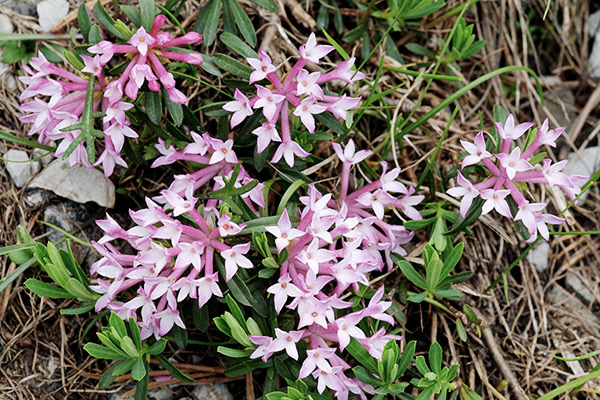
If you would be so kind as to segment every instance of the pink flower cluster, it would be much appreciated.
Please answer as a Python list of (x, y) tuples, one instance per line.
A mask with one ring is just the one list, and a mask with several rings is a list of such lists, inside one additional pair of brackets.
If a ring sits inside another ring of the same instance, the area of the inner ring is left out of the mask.
[[(158, 33), (165, 21), (165, 15), (157, 15), (149, 35), (142, 26), (131, 38), (128, 44), (114, 44), (104, 40), (88, 49), (96, 57), (82, 56), (85, 65), (81, 72), (95, 76), (93, 111), (103, 112), (102, 127), (104, 134), (104, 151), (92, 166), (85, 148), (94, 144), (81, 142), (69, 156), (70, 165), (82, 164), (90, 168), (102, 165), (106, 178), (112, 174), (116, 165), (128, 166), (120, 155), (126, 137), (133, 138), (139, 137), (129, 126), (130, 122), (125, 113), (134, 106), (131, 102), (122, 101), (124, 91), (131, 100), (136, 100), (138, 92), (146, 80), (150, 90), (159, 91), (161, 83), (172, 101), (179, 104), (187, 102), (186, 96), (175, 87), (175, 81), (172, 74), (166, 71), (163, 62), (168, 59), (197, 65), (203, 63), (200, 54), (175, 52), (174, 46), (197, 43), (201, 40), (201, 36), (193, 32), (173, 39), (168, 32)], [(29, 66), (22, 66), (27, 75), (19, 78), (27, 87), (20, 97), (21, 107), (28, 114), (22, 117), (21, 121), (34, 124), (28, 134), (38, 134), (40, 144), (50, 144), (55, 141), (60, 141), (54, 156), (58, 157), (63, 156), (71, 144), (81, 134), (81, 130), (63, 131), (64, 129), (81, 122), (81, 117), (84, 110), (89, 77), (78, 75), (49, 63), (41, 53), (37, 57), (32, 59)], [(110, 61), (115, 53), (123, 53), (132, 60), (118, 79), (110, 81), (104, 76), (103, 66)]]
[[(351, 140), (344, 150), (336, 143), (333, 147), (343, 164), (340, 199), (336, 203), (331, 194), (323, 195), (311, 184), (307, 196), (300, 199), (305, 206), (293, 212), (299, 220), (298, 226), (293, 228), (287, 209), (283, 212), (277, 225), (266, 228), (274, 238), (278, 253), (287, 250), (288, 256), (282, 265), (278, 282), (267, 289), (273, 296), (276, 312), (280, 313), (286, 304), (288, 309), (296, 310), (299, 317), (297, 330), (286, 332), (276, 328), (276, 338), (265, 336), (250, 336), (251, 340), (258, 345), (251, 357), (266, 360), (276, 352), (285, 350), (290, 357), (299, 359), (297, 345), (300, 340), (307, 341), (308, 349), (299, 374), (300, 380), (311, 374), (316, 378), (320, 394), (327, 388), (332, 389), (338, 398), (347, 399), (351, 392), (365, 398), (364, 392), (372, 393), (372, 388), (356, 379), (348, 378), (344, 371), (351, 367), (335, 352), (344, 350), (352, 337), (359, 341), (373, 357), (379, 359), (387, 342), (400, 337), (386, 333), (384, 326), (368, 337), (358, 324), (367, 317), (393, 324), (394, 320), (386, 311), (392, 303), (381, 300), (385, 292), (382, 286), (363, 309), (353, 312), (343, 313), (355, 303), (342, 300), (349, 287), (359, 290), (359, 284), (369, 285), (368, 274), (392, 266), (390, 252), (406, 254), (400, 246), (408, 242), (414, 235), (401, 225), (394, 225), (383, 221), (385, 209), (389, 207), (398, 209), (411, 218), (422, 218), (413, 206), (423, 200), (423, 196), (412, 196), (414, 192), (395, 180), (401, 170), (387, 171), (383, 162), (383, 177), (349, 194), (348, 183), (351, 166), (361, 161), (372, 152), (366, 151), (355, 152), (354, 145)], [(396, 198), (392, 193), (402, 193), (402, 198)]]
[[(311, 155), (291, 139), (290, 112), (299, 118), (309, 132), (315, 133), (315, 115), (327, 111), (332, 113), (336, 118), (345, 119), (348, 111), (358, 105), (361, 98), (355, 97), (326, 95), (319, 85), (328, 81), (337, 80), (352, 83), (365, 78), (363, 74), (352, 69), (355, 61), (353, 57), (341, 63), (333, 70), (324, 74), (317, 72), (310, 73), (304, 68), (308, 62), (318, 64), (320, 60), (333, 50), (334, 46), (318, 45), (314, 33), (310, 34), (308, 41), (299, 48), (300, 57), (290, 71), (281, 79), (276, 75), (277, 68), (273, 65), (269, 56), (261, 49), (258, 54), (258, 59), (246, 58), (254, 70), (250, 77), (250, 84), (268, 79), (271, 88), (256, 84), (257, 95), (249, 99), (237, 88), (233, 100), (222, 108), (233, 113), (231, 120), (232, 128), (254, 113), (253, 109), (261, 109), (266, 121), (252, 132), (258, 137), (257, 152), (260, 153), (265, 150), (271, 141), (280, 142), (271, 162), (276, 163), (283, 157), (291, 168), (294, 163), (294, 156), (305, 157)], [(280, 121), (279, 130), (276, 124)]]
[(135, 100), (139, 90), (147, 80), (149, 89), (155, 92), (160, 91), (161, 83), (168, 94), (171, 101), (176, 104), (183, 104), (187, 102), (187, 97), (175, 87), (176, 83), (172, 74), (167, 71), (162, 63), (166, 60), (180, 61), (194, 65), (199, 65), (203, 63), (202, 55), (195, 53), (185, 53), (174, 51), (173, 47), (198, 43), (202, 40), (202, 36), (195, 32), (189, 32), (180, 37), (172, 38), (168, 32), (159, 32), (166, 20), (166, 16), (161, 14), (155, 17), (151, 30), (148, 34), (142, 25), (128, 41), (129, 44), (115, 44), (105, 40), (87, 49), (91, 53), (100, 55), (100, 65), (105, 65), (118, 53), (123, 54), (131, 60), (120, 77), (109, 84), (109, 89), (122, 94), (124, 89), (125, 93), (130, 99)]
[[(175, 324), (185, 329), (177, 307), (178, 303), (189, 297), (197, 300), (200, 308), (214, 295), (221, 296), (218, 273), (215, 269), (214, 257), (222, 257), (225, 267), (225, 280), (229, 281), (239, 268), (252, 268), (252, 264), (246, 255), (250, 249), (251, 242), (242, 242), (235, 245), (226, 244), (229, 238), (240, 233), (245, 225), (238, 225), (229, 214), (219, 212), (220, 200), (208, 199), (201, 208), (194, 192), (198, 187), (213, 180), (215, 190), (223, 186), (223, 176), (231, 176), (238, 159), (228, 143), (212, 138), (206, 134), (202, 136), (192, 133), (195, 140), (182, 151), (177, 151), (171, 147), (166, 148), (163, 142), (157, 145), (163, 156), (154, 163), (162, 166), (178, 159), (187, 159), (205, 163), (207, 167), (189, 175), (176, 175), (170, 187), (153, 200), (146, 198), (147, 208), (137, 211), (130, 211), (130, 216), (136, 225), (125, 231), (111, 216), (96, 222), (106, 234), (93, 246), (103, 257), (91, 266), (91, 273), (101, 276), (91, 288), (102, 295), (96, 304), (96, 311), (107, 308), (125, 319), (137, 315), (143, 339), (153, 335), (158, 338), (167, 334)], [(135, 250), (136, 254), (122, 254), (111, 242), (118, 239), (124, 240)], [(137, 287), (137, 296), (124, 303), (115, 299), (118, 294), (133, 287)], [(264, 199), (255, 191), (245, 197), (250, 207), (254, 203), (264, 207)], [(240, 185), (250, 178), (241, 168), (234, 184)]]
[[(502, 140), (500, 153), (492, 154), (486, 148), (486, 142), (481, 130), (473, 142), (460, 141), (468, 155), (462, 162), (461, 168), (480, 163), (494, 176), (474, 185), (459, 172), (457, 180), (459, 187), (448, 189), (447, 194), (456, 197), (462, 197), (460, 205), (460, 213), (463, 218), (471, 206), (474, 199), (480, 197), (485, 200), (482, 210), (482, 215), (488, 214), (493, 209), (503, 216), (522, 222), (531, 234), (526, 243), (534, 242), (539, 233), (544, 239), (549, 240), (549, 232), (546, 224), (560, 224), (566, 219), (550, 214), (539, 213), (546, 207), (547, 203), (530, 203), (515, 183), (536, 183), (560, 187), (572, 201), (581, 191), (577, 183), (588, 179), (588, 176), (578, 175), (567, 175), (560, 171), (566, 166), (566, 160), (555, 163), (545, 157), (537, 168), (528, 161), (537, 149), (544, 145), (555, 147), (555, 142), (565, 129), (564, 127), (549, 130), (547, 118), (537, 130), (535, 138), (528, 147), (523, 150), (517, 145), (511, 150), (511, 145), (534, 125), (533, 123), (523, 123), (515, 126), (515, 120), (511, 113), (504, 124), (496, 123), (496, 128)], [(517, 205), (518, 210), (513, 217), (506, 199), (509, 194)]]
[[(38, 141), (43, 144), (49, 144), (55, 141), (60, 141), (55, 153), (56, 158), (62, 156), (74, 140), (81, 134), (80, 129), (64, 132), (63, 129), (81, 122), (81, 116), (84, 110), (86, 94), (88, 87), (88, 80), (58, 67), (47, 61), (40, 52), (38, 56), (32, 59), (29, 66), (22, 66), (27, 75), (18, 78), (27, 85), (20, 97), (22, 111), (30, 113), (20, 118), (24, 122), (33, 123), (28, 135), (38, 134)], [(130, 122), (124, 112), (133, 107), (132, 103), (122, 101), (120, 96), (112, 96), (106, 91), (107, 85), (97, 58), (82, 56), (86, 67), (81, 71), (95, 75), (98, 79), (94, 86), (94, 111), (102, 111), (105, 115), (102, 120), (104, 133), (104, 151), (93, 166), (90, 162), (85, 145), (91, 146), (95, 144), (81, 142), (69, 156), (69, 165), (82, 164), (90, 168), (102, 164), (106, 176), (111, 175), (116, 164), (126, 167), (126, 164), (119, 154), (123, 146), (125, 137), (135, 138), (139, 137), (129, 126)], [(42, 97), (49, 97), (46, 102)], [(28, 98), (33, 100), (24, 103)]]

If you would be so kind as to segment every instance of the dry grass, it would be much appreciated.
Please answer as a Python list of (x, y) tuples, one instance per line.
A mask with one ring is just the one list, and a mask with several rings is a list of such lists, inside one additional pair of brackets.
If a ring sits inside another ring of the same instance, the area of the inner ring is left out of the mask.
[[(419, 339), (424, 350), (430, 341), (439, 340), (448, 351), (446, 362), (460, 364), (459, 379), (487, 399), (525, 399), (527, 395), (538, 396), (589, 371), (600, 360), (598, 356), (581, 362), (565, 362), (554, 359), (554, 355), (570, 358), (600, 349), (600, 307), (599, 240), (597, 236), (557, 236), (550, 242), (550, 261), (547, 271), (539, 272), (527, 261), (522, 261), (508, 278), (507, 293), (508, 305), (500, 286), (485, 294), (485, 289), (526, 247), (512, 225), (492, 215), (473, 226), (473, 235), (460, 237), (465, 243), (465, 258), (459, 268), (474, 272), (474, 279), (461, 286), (464, 301), (479, 311), (484, 333), (478, 338), (473, 325), (468, 326), (469, 340), (463, 344), (456, 335), (455, 320), (461, 317), (460, 310), (447, 313), (425, 306), (410, 305), (406, 310), (405, 340)], [(478, 37), (487, 40), (486, 48), (478, 55), (460, 65), (463, 85), (490, 71), (506, 65), (526, 65), (541, 75), (556, 75), (562, 79), (559, 83), (544, 82), (545, 107), (541, 107), (534, 81), (524, 74), (501, 75), (481, 85), (457, 101), (460, 111), (437, 158), (442, 174), (458, 163), (459, 138), (472, 138), (479, 129), (481, 116), (486, 127), (491, 126), (493, 104), (499, 104), (522, 120), (532, 120), (539, 124), (547, 115), (553, 126), (568, 125), (571, 131), (556, 149), (545, 149), (553, 159), (564, 158), (567, 153), (598, 145), (600, 87), (588, 77), (585, 69), (591, 40), (587, 33), (588, 15), (599, 7), (588, 1), (555, 0), (545, 21), (539, 17), (545, 8), (545, 1), (500, 0), (480, 2), (468, 15), (468, 21), (475, 24)], [(55, 303), (30, 294), (22, 284), (24, 277), (39, 276), (38, 271), (28, 271), (0, 295), (0, 399), (42, 399), (103, 398), (109, 392), (123, 391), (123, 383), (116, 384), (107, 391), (96, 390), (95, 384), (106, 363), (89, 359), (81, 349), (81, 334), (93, 316), (83, 318), (59, 316), (59, 308), (71, 306), (69, 302)], [(307, 38), (307, 27), (314, 26), (314, 1), (306, 10), (293, 0), (280, 1), (286, 12), (279, 16), (243, 3), (257, 26), (259, 44), (269, 52), (276, 63), (288, 63), (288, 57), (296, 57), (296, 46)], [(451, 115), (444, 110), (423, 126), (429, 135), (416, 131), (406, 136), (405, 146), (397, 148), (394, 161), (405, 170), (405, 178), (415, 184)], [(15, 244), (15, 227), (20, 224), (27, 225), (34, 235), (41, 231), (36, 222), (39, 215), (24, 204), (23, 191), (15, 189), (4, 168), (0, 169), (0, 245)], [(385, 99), (387, 105), (397, 106), (400, 113), (410, 112), (423, 92), (425, 83), (385, 70), (380, 81), (382, 91), (406, 81), (403, 87)], [(594, 187), (586, 200), (571, 209), (570, 224), (559, 227), (563, 231), (598, 230), (600, 216), (598, 187)], [(3, 82), (0, 91), (0, 130), (23, 135), (26, 130), (18, 120), (18, 95)], [(435, 82), (412, 118), (417, 119), (457, 89), (452, 83)], [(367, 147), (375, 148), (388, 135), (376, 124), (361, 127), (356, 136)], [(449, 18), (442, 20), (430, 20), (416, 30), (430, 37), (447, 35), (454, 21)], [(207, 88), (199, 85), (189, 88), (194, 104), (216, 94)], [(186, 4), (184, 27), (192, 27), (200, 1), (194, 0)], [(586, 299), (577, 294), (568, 281), (572, 275), (579, 277), (592, 295)], [(564, 207), (551, 193), (532, 188), (531, 195), (549, 202), (558, 211)], [(577, 398), (598, 398), (600, 382), (589, 382)], [(18, 32), (31, 31), (33, 21), (10, 14)], [(332, 176), (334, 164), (325, 165), (312, 176), (325, 182)], [(364, 71), (372, 80), (381, 56), (376, 53)], [(140, 187), (154, 191), (162, 185), (162, 178), (141, 182)], [(3, 258), (0, 262), (0, 276), (7, 276), (16, 266)], [(353, 10), (343, 10), (348, 22), (355, 22), (362, 16)], [(414, 32), (399, 40), (398, 45), (421, 39)], [(424, 61), (415, 55), (406, 54), (407, 62)], [(331, 151), (326, 144), (317, 150), (325, 155)], [(191, 360), (191, 353), (180, 353), (180, 360)], [(535, 11), (534, 24), (528, 24), (530, 10)], [(351, 54), (358, 52), (358, 45), (345, 48)], [(206, 76), (214, 85), (223, 86), (220, 80)], [(261, 382), (248, 379), (259, 390)], [(573, 93), (574, 103), (564, 102)], [(216, 43), (207, 53), (218, 51)], [(388, 284), (398, 276), (390, 274)], [(0, 142), (0, 147), (14, 145)]]

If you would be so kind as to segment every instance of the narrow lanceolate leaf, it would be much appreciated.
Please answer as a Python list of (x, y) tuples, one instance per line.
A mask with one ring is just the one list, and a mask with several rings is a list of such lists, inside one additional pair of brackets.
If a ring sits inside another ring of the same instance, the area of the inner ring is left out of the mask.
[(253, 25), (250, 19), (247, 14), (236, 0), (225, 0), (227, 7), (229, 7), (233, 14), (236, 23), (242, 35), (247, 42), (253, 47), (256, 45), (256, 33)]
[(163, 112), (162, 105), (161, 96), (160, 92), (147, 91), (145, 94), (145, 110), (148, 116), (153, 123), (158, 124), (162, 121), (162, 113)]
[(93, 12), (98, 21), (109, 31), (116, 36), (125, 41), (129, 39), (124, 35), (117, 29), (114, 27), (115, 21), (108, 13), (102, 4), (102, 2), (97, 2), (93, 8)]
[(236, 36), (230, 33), (226, 32), (220, 35), (220, 41), (232, 50), (242, 56), (248, 58), (258, 58), (257, 53), (253, 49), (240, 39)]
[(164, 368), (174, 377), (184, 382), (193, 383), (194, 379), (183, 373), (166, 358), (161, 355), (156, 355), (155, 357)]
[(153, 22), (155, 15), (155, 7), (154, 0), (139, 0), (140, 11), (141, 17), (141, 22), (146, 31), (146, 32), (150, 32), (151, 28), (152, 28)]
[(377, 364), (373, 357), (369, 353), (356, 339), (352, 338), (346, 349), (356, 360), (370, 371), (377, 374)]
[(407, 261), (401, 260), (398, 264), (404, 275), (414, 284), (419, 287), (423, 289), (427, 289), (427, 284), (425, 280)]
[(78, 25), (87, 43), (89, 33), (92, 23), (87, 8), (85, 4), (81, 4), (78, 10)]
[(279, 9), (276, 3), (272, 0), (250, 0), (250, 1), (271, 11), (277, 14), (279, 13)]
[(28, 279), (25, 283), (26, 287), (37, 295), (42, 296), (53, 298), (74, 298), (76, 297), (65, 290), (56, 286), (51, 285), (47, 283), (42, 282), (36, 279)]
[(129, 358), (126, 355), (120, 354), (104, 346), (94, 343), (88, 343), (84, 346), (84, 350), (85, 350), (92, 356), (99, 359), (125, 359)]
[(214, 62), (219, 68), (239, 77), (243, 79), (249, 79), (252, 72), (252, 68), (229, 56), (222, 54), (215, 54), (213, 57)]
[(219, 17), (222, 3), (222, 0), (212, 0), (204, 7), (208, 7), (206, 24), (205, 24), (203, 33), (204, 39), (206, 46), (211, 46), (216, 36), (216, 32), (219, 21)]

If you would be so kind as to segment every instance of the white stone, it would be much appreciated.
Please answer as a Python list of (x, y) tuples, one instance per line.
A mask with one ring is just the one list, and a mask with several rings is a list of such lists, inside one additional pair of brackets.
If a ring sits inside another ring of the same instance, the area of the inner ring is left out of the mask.
[(64, 197), (79, 203), (94, 202), (103, 207), (112, 208), (115, 202), (115, 188), (113, 183), (109, 180), (105, 179), (102, 172), (79, 165), (70, 168), (67, 160), (58, 159), (53, 162), (34, 178), (29, 187), (49, 190), (60, 196)]
[[(589, 147), (576, 154), (575, 152), (569, 153), (568, 158), (569, 161), (562, 172), (568, 175), (587, 175), (591, 176), (600, 166), (600, 147)], [(588, 194), (586, 191), (579, 199), (584, 201)], [(580, 181), (578, 184), (581, 188), (587, 181)]]
[(548, 242), (544, 241), (540, 241), (526, 256), (528, 261), (534, 265), (538, 272), (543, 272), (547, 269), (549, 261), (549, 252), (550, 248)]
[(590, 290), (581, 280), (577, 275), (571, 272), (568, 272), (565, 279), (567, 284), (573, 289), (574, 293), (582, 297), (587, 303), (591, 303), (594, 297), (593, 293)]
[(0, 14), (0, 33), (5, 34), (9, 34), (13, 33), (14, 29), (13, 25), (9, 18), (5, 15), (4, 14)]
[(6, 168), (13, 181), (18, 188), (21, 188), (39, 169), (39, 163), (30, 161), (28, 154), (24, 151), (20, 150), (12, 149), (4, 154)]
[(208, 384), (200, 386), (195, 389), (192, 394), (196, 400), (233, 400), (233, 396), (229, 391), (226, 385), (222, 383), (217, 383), (215, 384)]
[(591, 38), (593, 38), (593, 46), (588, 60), (588, 64), (587, 68), (591, 78), (596, 78), (600, 77), (600, 11), (590, 14), (589, 23), (589, 33)]
[(44, 0), (37, 5), (38, 23), (44, 32), (50, 32), (54, 26), (62, 20), (69, 13), (69, 4), (67, 0)]
[(32, 158), (40, 159), (38, 161), (42, 165), (40, 166), (45, 167), (51, 163), (54, 159), (53, 154), (52, 156), (52, 151), (45, 150), (40, 148), (35, 148), (32, 153)]

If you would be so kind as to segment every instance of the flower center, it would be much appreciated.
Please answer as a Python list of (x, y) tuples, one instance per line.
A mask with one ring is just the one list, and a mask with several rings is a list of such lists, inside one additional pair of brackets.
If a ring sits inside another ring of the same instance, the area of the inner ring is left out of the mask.
[(498, 194), (494, 194), (493, 197), (494, 199), (498, 199), (499, 198)]
[(309, 254), (307, 254), (306, 257), (307, 259), (311, 259), (311, 255)]
[(273, 102), (273, 97), (269, 97), (268, 100), (269, 102)]
[(286, 288), (287, 284), (287, 282), (286, 284), (285, 282), (281, 284), (282, 289), (283, 288)]
[(346, 330), (347, 326), (346, 328), (346, 325), (344, 325), (340, 328), (343, 330)]
[(266, 72), (268, 70), (266, 66), (263, 66), (262, 69), (263, 72)]
[(515, 164), (516, 163), (512, 162), (508, 164), (510, 166), (508, 167), (512, 167), (511, 168), (515, 166)]
[(289, 236), (285, 233), (284, 233), (280, 236), (284, 239), (285, 239)]
[(228, 224), (224, 224), (223, 227), (226, 231), (227, 230), (229, 229), (229, 225)]
[(231, 253), (231, 257), (235, 257), (236, 255), (236, 253), (232, 251)]
[(139, 42), (145, 42), (145, 38), (143, 37), (142, 36), (139, 40)]
[(288, 335), (287, 341), (290, 342), (293, 340), (290, 335), (289, 337)]
[(169, 277), (169, 282), (172, 283), (176, 280), (175, 279), (171, 277), (170, 279)]
[[(318, 315), (318, 313), (316, 312), (314, 312), (311, 314), (313, 318), (316, 318)], [(316, 352), (315, 354), (315, 358), (317, 356)]]
[(304, 86), (307, 86), (307, 83), (304, 81), (300, 83)]
[(313, 356), (316, 358), (320, 357), (319, 356), (319, 355), (316, 351)]
[(307, 109), (307, 107), (306, 106), (302, 106), (302, 111), (306, 111)]
[(224, 148), (221, 150), (223, 154), (225, 154), (229, 151), (228, 150)]

